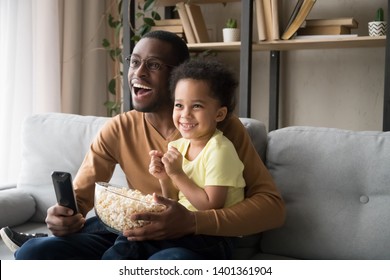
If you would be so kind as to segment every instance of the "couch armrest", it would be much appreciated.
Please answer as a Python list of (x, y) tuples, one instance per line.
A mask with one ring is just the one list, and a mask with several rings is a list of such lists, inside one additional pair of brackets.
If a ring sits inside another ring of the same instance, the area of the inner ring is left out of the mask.
[(0, 203), (1, 207), (0, 216), (0, 227), (9, 226), (13, 226), (21, 224), (25, 222), (31, 218), (35, 212), (36, 203), (33, 197), (25, 192), (22, 191), (15, 188), (6, 189), (0, 190)]
[(2, 190), (16, 188), (16, 183), (14, 184), (0, 184), (0, 191)]

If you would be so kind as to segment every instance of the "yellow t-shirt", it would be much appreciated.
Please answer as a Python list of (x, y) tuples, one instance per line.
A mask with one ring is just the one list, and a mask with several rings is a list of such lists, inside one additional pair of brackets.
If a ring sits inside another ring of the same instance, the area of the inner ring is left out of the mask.
[[(205, 186), (224, 186), (229, 187), (224, 207), (228, 207), (237, 203), (244, 199), (244, 193), (245, 181), (243, 177), (243, 171), (244, 167), (231, 141), (226, 138), (221, 131), (216, 130), (214, 134), (203, 149), (194, 160), (190, 161), (185, 158), (190, 142), (188, 139), (181, 138), (168, 144), (178, 149), (183, 156), (183, 170), (201, 189)], [(184, 195), (182, 192), (179, 192), (179, 202), (188, 209), (193, 211), (197, 210)]]

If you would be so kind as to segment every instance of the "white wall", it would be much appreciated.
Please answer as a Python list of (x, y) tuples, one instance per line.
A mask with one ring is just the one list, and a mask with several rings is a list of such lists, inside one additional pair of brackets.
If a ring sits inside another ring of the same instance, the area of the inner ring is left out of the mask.
[[(385, 47), (378, 48), (363, 48), (289, 51), (281, 53), (280, 116), (280, 126), (300, 125), (322, 126), (356, 130), (382, 130), (384, 77), (384, 67)], [(383, 7), (387, 20), (387, 0), (317, 0), (308, 18), (355, 17), (359, 23), (359, 28), (354, 31), (360, 35), (368, 35), (367, 22), (373, 19), (378, 7)], [(268, 96), (269, 52), (254, 52), (252, 67), (252, 117), (260, 120), (268, 124)], [(221, 28), (228, 17), (240, 17), (240, 3), (232, 3), (225, 6), (221, 4), (203, 5), (203, 11), (207, 22), (215, 25), (217, 40), (222, 41)], [(234, 68), (239, 69), (239, 52), (217, 54), (222, 59), (231, 64)], [(281, 26), (283, 27), (296, 1), (282, 0), (283, 10), (281, 14)], [(254, 40), (258, 39), (256, 25), (254, 25)]]

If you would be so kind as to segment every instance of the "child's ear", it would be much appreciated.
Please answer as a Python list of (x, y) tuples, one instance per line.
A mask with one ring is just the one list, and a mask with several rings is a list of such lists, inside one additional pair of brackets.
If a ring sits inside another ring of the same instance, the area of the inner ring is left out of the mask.
[(227, 113), (227, 107), (220, 107), (217, 112), (216, 121), (219, 122), (223, 121), (226, 117)]

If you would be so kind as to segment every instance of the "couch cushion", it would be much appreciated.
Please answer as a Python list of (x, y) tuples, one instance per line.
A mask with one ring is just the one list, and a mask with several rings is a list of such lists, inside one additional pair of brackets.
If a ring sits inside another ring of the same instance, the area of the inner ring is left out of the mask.
[(390, 221), (388, 217), (390, 212), (390, 132), (357, 132), (335, 129), (303, 127), (291, 127), (277, 130), (269, 133), (267, 155), (267, 165), (286, 202), (287, 217), (285, 225), (281, 228), (264, 233), (262, 241), (262, 249), (266, 253), (306, 259), (390, 259)]
[(68, 114), (53, 113), (33, 115), (27, 118), (24, 123), (22, 133), (22, 158), (21, 169), (18, 181), (17, 188), (25, 191), (31, 194), (35, 199), (37, 206), (36, 212), (32, 218), (32, 221), (43, 222), (46, 216), (47, 208), (55, 204), (56, 200), (51, 178), (51, 173), (56, 170), (70, 172), (74, 178), (93, 139), (103, 125), (108, 119), (104, 117), (84, 116)]
[(27, 221), (32, 216), (35, 211), (35, 201), (33, 197), (25, 192), (22, 191), (15, 188), (9, 188), (11, 189), (0, 190), (0, 203), (1, 207), (0, 216), (0, 228), (7, 226), (12, 226), (21, 224)]

